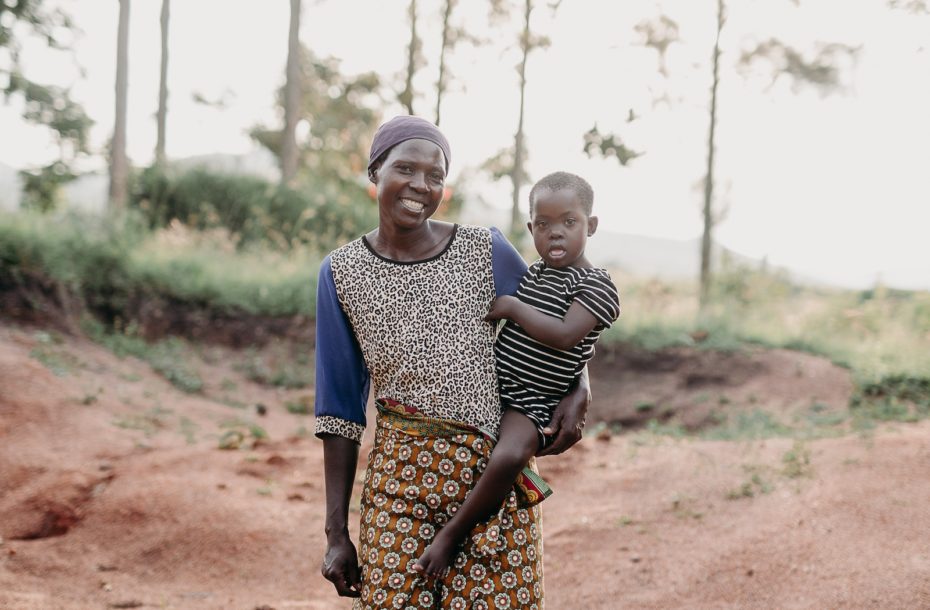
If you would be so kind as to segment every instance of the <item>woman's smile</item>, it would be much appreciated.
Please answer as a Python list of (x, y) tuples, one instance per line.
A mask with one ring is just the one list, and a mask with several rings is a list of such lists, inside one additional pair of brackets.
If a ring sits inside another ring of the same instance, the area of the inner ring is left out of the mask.
[(416, 214), (420, 213), (425, 209), (425, 204), (411, 199), (403, 198), (400, 201), (401, 205), (407, 210)]

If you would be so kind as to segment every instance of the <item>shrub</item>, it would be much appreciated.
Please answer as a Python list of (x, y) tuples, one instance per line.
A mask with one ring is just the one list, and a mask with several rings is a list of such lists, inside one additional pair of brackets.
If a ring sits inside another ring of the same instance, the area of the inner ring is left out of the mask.
[(271, 244), (280, 250), (299, 244), (308, 244), (320, 252), (326, 252), (374, 227), (377, 223), (377, 208), (361, 185), (352, 181), (314, 177), (308, 178), (299, 190), (277, 185), (255, 176), (223, 174), (201, 169), (179, 172), (148, 167), (136, 179), (131, 205), (142, 213), (152, 228), (166, 227), (176, 220), (196, 230), (224, 228), (239, 248), (258, 243)]

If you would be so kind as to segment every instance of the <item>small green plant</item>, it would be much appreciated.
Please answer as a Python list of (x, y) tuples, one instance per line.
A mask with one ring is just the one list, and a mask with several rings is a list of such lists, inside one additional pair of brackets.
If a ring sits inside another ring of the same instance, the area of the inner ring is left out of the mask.
[(744, 470), (751, 474), (749, 479), (745, 481), (738, 487), (727, 491), (725, 497), (729, 500), (736, 500), (744, 498), (751, 498), (757, 495), (764, 495), (770, 493), (773, 489), (772, 485), (763, 477), (758, 466), (744, 466)]
[(677, 438), (682, 438), (687, 435), (687, 431), (682, 425), (674, 423), (664, 423), (656, 419), (650, 419), (647, 423), (645, 428), (647, 432), (655, 435), (666, 436)]
[(62, 342), (61, 337), (56, 334), (41, 331), (34, 334), (37, 344), (30, 352), (30, 356), (41, 363), (56, 376), (61, 377), (68, 375), (71, 371), (80, 366), (80, 360), (60, 346)]
[(310, 409), (308, 401), (298, 400), (300, 401), (290, 401), (286, 402), (285, 406), (288, 412), (293, 414), (302, 415), (306, 415), (310, 414)]
[(198, 426), (191, 419), (182, 416), (179, 421), (179, 430), (184, 437), (188, 445), (196, 444), (196, 434), (198, 430)]
[(148, 343), (139, 335), (135, 326), (131, 325), (123, 332), (108, 332), (101, 323), (88, 318), (84, 322), (84, 330), (94, 341), (102, 345), (120, 357), (132, 356), (148, 363), (154, 370), (176, 387), (187, 393), (199, 393), (203, 387), (203, 381), (190, 363), (185, 343), (179, 339), (174, 337), (154, 343)]
[(260, 442), (269, 438), (268, 433), (259, 425), (237, 418), (224, 420), (219, 426), (226, 431), (219, 438), (218, 445), (220, 449), (228, 450), (235, 449), (250, 449), (256, 446)]
[[(751, 411), (741, 411), (728, 415), (722, 423), (703, 432), (701, 436), (709, 440), (743, 440), (762, 439), (783, 436), (790, 436), (792, 432), (790, 428), (779, 421), (769, 412), (759, 409), (755, 409)], [(723, 417), (718, 414), (717, 417)]]
[(804, 442), (800, 440), (796, 440), (793, 444), (792, 448), (783, 455), (782, 460), (783, 465), (782, 474), (788, 478), (795, 479), (802, 477), (810, 477), (813, 473), (810, 450)]
[(299, 352), (295, 355), (275, 353), (268, 357), (256, 353), (251, 349), (246, 361), (237, 368), (244, 373), (250, 380), (260, 384), (291, 389), (303, 389), (313, 384), (313, 372), (309, 364), (309, 356), (305, 353)]
[(113, 425), (125, 429), (142, 431), (147, 439), (167, 427), (167, 416), (173, 412), (169, 409), (161, 407), (154, 407), (141, 414), (127, 414), (112, 421)]

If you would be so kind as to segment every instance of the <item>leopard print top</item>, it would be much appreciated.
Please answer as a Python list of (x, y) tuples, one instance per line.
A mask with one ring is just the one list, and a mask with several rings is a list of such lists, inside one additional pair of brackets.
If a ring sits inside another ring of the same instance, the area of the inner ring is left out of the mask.
[[(483, 321), (495, 294), (492, 260), (492, 236), (487, 228), (457, 225), (447, 248), (432, 258), (415, 262), (396, 262), (378, 255), (362, 237), (334, 251), (331, 256), (332, 275), (341, 307), (353, 329), (371, 377), (375, 398), (390, 398), (417, 408), (426, 415), (457, 420), (497, 435), (501, 414), (493, 350), (493, 325)], [(328, 417), (318, 420), (317, 431), (346, 435), (342, 419)], [(352, 437), (360, 437), (360, 426), (353, 423)]]

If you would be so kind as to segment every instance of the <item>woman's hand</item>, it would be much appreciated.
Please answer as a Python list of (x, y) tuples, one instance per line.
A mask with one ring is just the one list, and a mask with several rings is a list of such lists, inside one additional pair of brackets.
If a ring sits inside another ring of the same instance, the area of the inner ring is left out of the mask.
[(520, 302), (513, 296), (505, 295), (496, 298), (492, 303), (490, 310), (483, 320), (488, 321), (492, 321), (511, 317), (512, 308), (514, 304)]
[(348, 533), (330, 536), (321, 570), (323, 576), (334, 584), (339, 596), (356, 598), (360, 596), (361, 581), (356, 548), (350, 539)]
[(560, 401), (553, 415), (552, 422), (542, 431), (548, 436), (555, 436), (554, 440), (542, 450), (538, 452), (536, 456), (556, 455), (565, 451), (582, 439), (587, 411), (591, 401), (590, 385), (588, 381), (587, 368), (585, 368), (575, 388)]
[(326, 504), (325, 530), (327, 538), (327, 546), (321, 570), (324, 577), (332, 582), (340, 596), (349, 597), (359, 597), (361, 585), (357, 551), (350, 538), (347, 526), (348, 510), (357, 462), (358, 444), (349, 439), (333, 435), (325, 435), (323, 439), (324, 447), (324, 469)]

